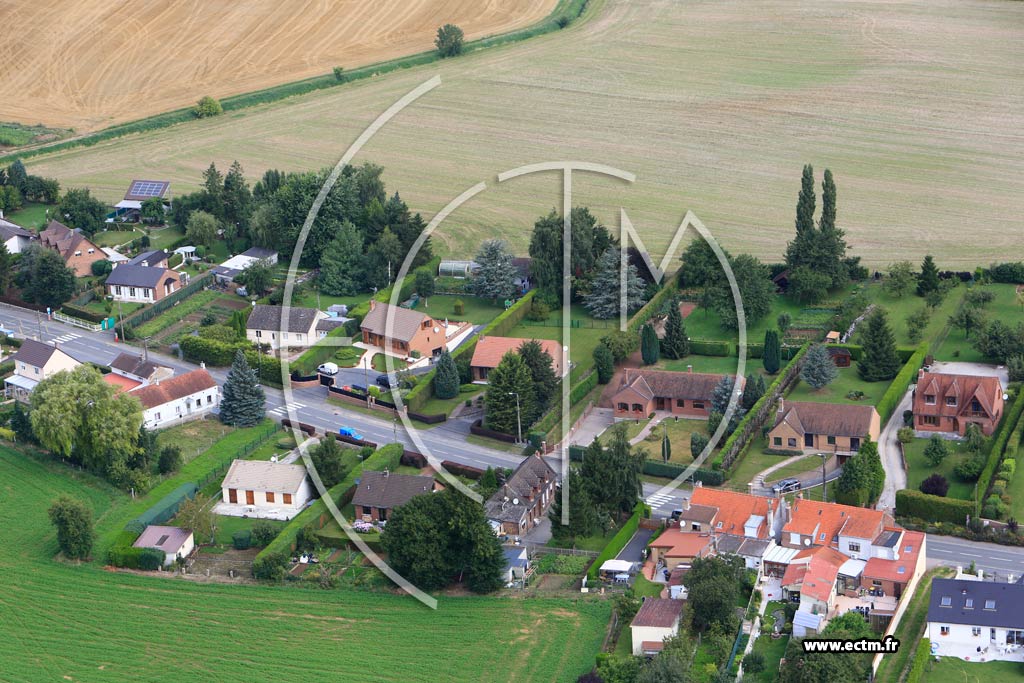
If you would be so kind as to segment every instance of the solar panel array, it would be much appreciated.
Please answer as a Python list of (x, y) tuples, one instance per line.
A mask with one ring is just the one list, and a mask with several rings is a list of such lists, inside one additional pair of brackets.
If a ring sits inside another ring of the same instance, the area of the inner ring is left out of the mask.
[(136, 197), (157, 197), (162, 196), (167, 187), (167, 183), (163, 181), (134, 180), (129, 190), (128, 195)]

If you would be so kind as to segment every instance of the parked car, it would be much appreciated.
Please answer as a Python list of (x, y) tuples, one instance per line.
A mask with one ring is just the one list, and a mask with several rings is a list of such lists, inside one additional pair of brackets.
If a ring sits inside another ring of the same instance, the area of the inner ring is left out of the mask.
[(399, 379), (396, 373), (383, 373), (385, 374), (378, 375), (375, 382), (381, 388), (389, 390), (398, 388), (400, 384)]
[(797, 479), (793, 478), (788, 478), (780, 481), (772, 487), (772, 491), (777, 494), (800, 490), (802, 486), (801, 482)]
[(349, 437), (360, 441), (364, 440), (362, 435), (356, 432), (353, 428), (347, 427), (340, 427), (339, 430), (339, 435)]
[(332, 376), (336, 375), (339, 371), (339, 367), (335, 363), (331, 362), (327, 362), (320, 365), (317, 369), (319, 373), (325, 375)]

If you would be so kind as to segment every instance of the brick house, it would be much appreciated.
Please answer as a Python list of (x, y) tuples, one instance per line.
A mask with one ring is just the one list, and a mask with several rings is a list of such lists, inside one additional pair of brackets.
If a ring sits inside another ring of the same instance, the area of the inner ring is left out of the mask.
[(908, 584), (915, 575), (924, 572), (926, 535), (922, 532), (892, 529), (894, 539), (887, 545), (895, 559), (888, 559), (881, 557), (873, 557), (867, 561), (861, 576), (860, 588), (879, 590), (900, 600)]
[(780, 400), (776, 421), (768, 434), (769, 446), (772, 450), (796, 453), (812, 452), (817, 453), (821, 452), (848, 455), (855, 454), (866, 436), (877, 442), (880, 432), (880, 417), (873, 406), (801, 402), (787, 402)]
[(125, 264), (114, 269), (107, 278), (105, 285), (107, 293), (116, 301), (129, 302), (154, 303), (181, 289), (181, 275), (176, 271), (159, 267)]
[(919, 375), (913, 398), (914, 427), (916, 431), (945, 433), (963, 436), (969, 424), (977, 424), (985, 435), (990, 435), (996, 430), (1004, 409), (1003, 389), (998, 378), (994, 377), (953, 374), (930, 373), (922, 370)]
[(542, 457), (535, 454), (524, 459), (505, 483), (485, 504), (485, 511), (492, 526), (499, 535), (521, 536), (531, 529), (545, 517), (554, 498), (556, 486), (556, 473)]
[(711, 399), (714, 389), (725, 375), (640, 369), (624, 369), (618, 390), (612, 397), (615, 417), (641, 419), (656, 411), (667, 411), (675, 415), (694, 418), (707, 418), (711, 410)]
[(557, 377), (562, 377), (568, 369), (562, 367), (563, 348), (559, 342), (551, 340), (532, 340), (523, 338), (514, 338), (491, 336), (479, 337), (475, 347), (470, 366), (473, 382), (486, 382), (489, 371), (498, 366), (505, 354), (511, 351), (516, 352), (525, 343), (531, 341), (537, 341), (552, 359), (552, 366)]
[(39, 240), (42, 247), (56, 251), (61, 256), (68, 268), (75, 272), (76, 277), (83, 277), (91, 275), (91, 267), (94, 262), (100, 260), (106, 260), (106, 255), (101, 248), (92, 242), (78, 229), (72, 229), (55, 220), (51, 220), (47, 227), (39, 235)]
[(678, 634), (684, 601), (664, 598), (646, 597), (630, 624), (632, 652), (634, 656), (655, 656), (662, 651), (665, 639), (673, 637)]
[[(404, 357), (411, 357), (417, 352), (420, 357), (430, 357), (439, 355), (447, 346), (447, 330), (446, 326), (427, 315), (414, 310), (371, 301), (371, 309), (361, 323), (362, 339), (363, 343), (382, 348), (393, 354)], [(393, 316), (390, 334), (386, 328), (388, 315)]]
[(368, 522), (387, 521), (393, 508), (399, 507), (407, 503), (415, 496), (435, 491), (435, 479), (429, 476), (396, 474), (386, 471), (363, 471), (359, 484), (353, 496), (352, 501), (356, 517)]

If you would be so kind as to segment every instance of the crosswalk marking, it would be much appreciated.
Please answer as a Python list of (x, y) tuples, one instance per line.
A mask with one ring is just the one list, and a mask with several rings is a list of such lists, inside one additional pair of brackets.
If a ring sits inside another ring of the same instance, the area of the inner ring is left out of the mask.
[(269, 411), (272, 413), (280, 416), (285, 414), (291, 410), (297, 410), (306, 407), (305, 404), (300, 403), (296, 402), (293, 402), (280, 406)]
[(659, 508), (672, 500), (672, 495), (665, 493), (658, 493), (647, 498), (647, 503), (654, 508)]
[(81, 335), (73, 333), (68, 333), (55, 338), (53, 341), (60, 343), (66, 343), (81, 337)]

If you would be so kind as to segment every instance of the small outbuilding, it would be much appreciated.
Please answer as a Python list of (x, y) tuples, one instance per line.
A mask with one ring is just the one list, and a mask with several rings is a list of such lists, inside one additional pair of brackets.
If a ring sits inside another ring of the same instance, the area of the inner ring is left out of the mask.
[(843, 368), (850, 367), (852, 362), (852, 356), (851, 352), (848, 348), (840, 347), (829, 347), (828, 350), (830, 357), (836, 367)]
[(663, 648), (663, 641), (678, 634), (679, 624), (684, 603), (680, 600), (657, 598), (646, 598), (630, 624), (632, 640), (632, 655), (637, 656), (651, 656), (659, 654)]
[(167, 526), (149, 525), (132, 545), (137, 548), (152, 548), (165, 552), (164, 566), (170, 566), (179, 558), (187, 558), (193, 551), (195, 546), (193, 531), (177, 527)]

